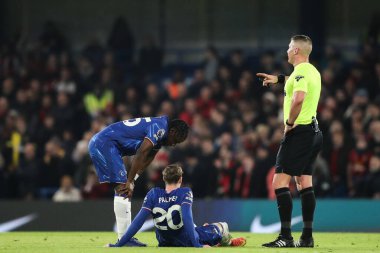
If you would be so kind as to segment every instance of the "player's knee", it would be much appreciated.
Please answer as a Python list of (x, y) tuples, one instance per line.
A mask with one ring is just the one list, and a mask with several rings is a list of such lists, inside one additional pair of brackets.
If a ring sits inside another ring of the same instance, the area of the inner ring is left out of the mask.
[(312, 177), (308, 175), (304, 175), (302, 176), (297, 178), (296, 180), (297, 190), (300, 191), (302, 190), (313, 186), (312, 183)]
[(274, 189), (284, 188), (285, 187), (289, 187), (289, 184), (291, 177), (283, 173), (279, 173), (281, 174), (275, 174), (274, 179), (273, 177), (272, 185)]

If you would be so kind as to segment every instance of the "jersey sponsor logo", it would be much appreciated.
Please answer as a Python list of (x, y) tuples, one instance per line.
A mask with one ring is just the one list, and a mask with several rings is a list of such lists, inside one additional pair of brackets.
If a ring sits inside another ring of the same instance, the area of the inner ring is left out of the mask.
[(295, 77), (295, 78), (297, 82), (301, 79), (305, 77), (301, 75), (300, 75), (299, 75)]

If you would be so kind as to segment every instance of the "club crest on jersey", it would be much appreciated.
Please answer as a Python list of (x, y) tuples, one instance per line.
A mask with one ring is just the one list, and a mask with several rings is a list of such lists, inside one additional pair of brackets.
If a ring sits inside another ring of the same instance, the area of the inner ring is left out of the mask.
[(159, 129), (155, 135), (154, 133), (154, 139), (155, 137), (156, 141), (164, 136), (165, 132), (165, 130), (163, 129)]
[(295, 78), (297, 82), (301, 79), (305, 77), (301, 75), (300, 75), (299, 75), (295, 77)]

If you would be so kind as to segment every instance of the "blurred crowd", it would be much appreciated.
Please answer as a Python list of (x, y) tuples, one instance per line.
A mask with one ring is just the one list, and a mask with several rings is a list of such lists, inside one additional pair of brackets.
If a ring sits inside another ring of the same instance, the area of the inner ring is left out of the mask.
[[(267, 51), (254, 55), (248, 55), (239, 49), (223, 54), (211, 46), (205, 49), (203, 61), (196, 65), (163, 66), (165, 52), (155, 44), (153, 38), (146, 38), (141, 48), (136, 48), (134, 38), (125, 20), (118, 18), (115, 23), (104, 45), (95, 40), (90, 42), (79, 52), (73, 52), (69, 39), (51, 22), (47, 22), (37, 41), (28, 42), (28, 47), (18, 36), (0, 43), (0, 198), (19, 199), (52, 199), (56, 201), (74, 201), (103, 198), (114, 195), (112, 190), (107, 184), (99, 184), (87, 151), (88, 140), (96, 133), (110, 123), (131, 118), (164, 115), (185, 120), (191, 127), (191, 132), (187, 141), (173, 149), (162, 149), (157, 155), (155, 160), (137, 182), (134, 195), (142, 198), (151, 187), (162, 185), (161, 172), (166, 165), (173, 162), (181, 163), (185, 172), (184, 184), (192, 187), (195, 198), (274, 198), (272, 186), (275, 158), (283, 133), (282, 105), (283, 101), (283, 85), (263, 87), (255, 76), (256, 72), (291, 74), (292, 66), (287, 63), (286, 51)], [(374, 41), (365, 41), (356, 49), (354, 59), (349, 59), (336, 47), (329, 45), (319, 59), (310, 58), (321, 72), (323, 87), (318, 112), (318, 119), (324, 135), (324, 147), (314, 166), (314, 178), (315, 192), (318, 197), (351, 197), (380, 198), (380, 62), (379, 45)], [(293, 186), (294, 195), (298, 194)]]

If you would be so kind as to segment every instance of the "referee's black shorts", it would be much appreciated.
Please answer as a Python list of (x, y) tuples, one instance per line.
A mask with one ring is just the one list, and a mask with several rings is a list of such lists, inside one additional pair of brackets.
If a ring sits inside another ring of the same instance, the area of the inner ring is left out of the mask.
[(284, 137), (281, 143), (276, 159), (276, 173), (285, 173), (292, 176), (312, 175), (312, 166), (318, 154), (322, 148), (323, 138), (322, 132), (314, 129), (313, 124), (308, 125), (299, 125), (294, 128), (287, 133)]

